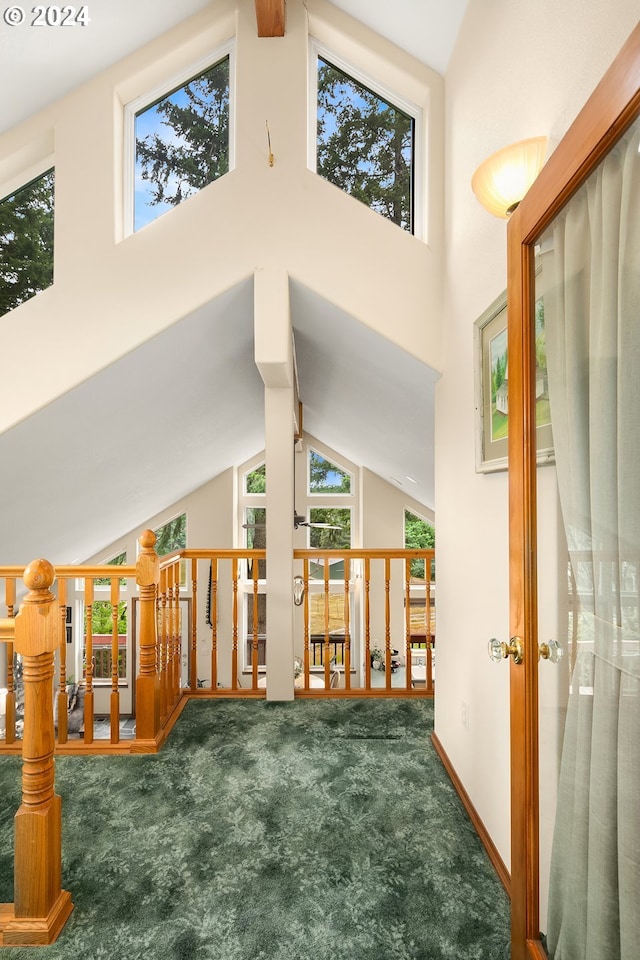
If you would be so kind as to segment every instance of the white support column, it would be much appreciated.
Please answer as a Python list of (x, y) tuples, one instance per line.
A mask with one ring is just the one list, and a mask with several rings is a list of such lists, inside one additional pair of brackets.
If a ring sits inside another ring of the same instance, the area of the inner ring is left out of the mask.
[[(294, 391), (290, 388), (265, 388), (267, 505), (266, 541), (267, 550), (267, 699), (286, 700), (293, 698), (294, 645), (293, 636), (293, 457), (294, 453), (291, 414)], [(275, 488), (275, 495), (269, 492)]]
[(294, 440), (293, 433), (293, 413), (295, 398), (291, 325), (289, 302), (288, 277), (285, 271), (269, 268), (256, 271), (254, 280), (255, 360), (265, 384), (266, 519), (267, 585), (267, 699), (272, 700), (290, 700), (294, 697), (293, 590), (293, 520), (294, 506), (293, 473)]

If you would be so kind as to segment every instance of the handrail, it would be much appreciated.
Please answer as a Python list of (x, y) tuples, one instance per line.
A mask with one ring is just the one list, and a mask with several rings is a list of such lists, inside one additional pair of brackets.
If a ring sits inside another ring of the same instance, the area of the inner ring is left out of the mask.
[[(69, 629), (64, 617), (75, 596), (85, 600), (84, 663), (79, 677), (74, 730), (68, 713), (67, 644), (61, 644), (58, 656), (57, 713), (57, 745), (61, 752), (156, 752), (189, 696), (264, 696), (267, 631), (264, 606), (270, 588), (265, 573), (266, 549), (228, 548), (179, 549), (158, 559), (154, 549), (156, 536), (148, 530), (139, 538), (142, 545), (136, 565), (91, 564), (57, 567), (58, 614), (62, 633)], [(305, 571), (304, 621), (296, 614), (296, 654), (303, 662), (303, 676), (296, 681), (296, 694), (321, 696), (364, 695), (433, 694), (432, 644), (435, 637), (434, 584), (429, 578), (435, 556), (433, 549), (357, 548), (303, 548), (292, 551), (299, 572)], [(123, 577), (130, 581), (124, 598), (137, 597), (141, 617), (135, 619), (137, 675), (130, 687), (136, 724), (133, 737), (121, 734), (122, 697), (129, 695), (117, 670), (120, 653), (117, 622)], [(0, 751), (10, 753), (18, 750), (16, 720), (21, 705), (16, 694), (13, 648), (9, 642), (6, 653), (6, 732)], [(93, 629), (98, 601), (111, 605), (111, 648), (97, 684), (93, 651)], [(23, 568), (16, 565), (1, 567), (8, 618), (14, 613), (16, 579)], [(100, 739), (94, 728), (94, 706), (111, 721), (109, 739)], [(416, 648), (425, 649), (427, 665), (414, 663)], [(339, 585), (328, 569), (341, 560)], [(425, 563), (417, 577), (410, 574), (413, 560)], [(108, 681), (104, 668), (110, 672), (111, 692), (109, 700)], [(403, 666), (405, 679), (393, 676)], [(78, 739), (68, 737), (83, 728)], [(95, 581), (104, 579), (104, 590)]]

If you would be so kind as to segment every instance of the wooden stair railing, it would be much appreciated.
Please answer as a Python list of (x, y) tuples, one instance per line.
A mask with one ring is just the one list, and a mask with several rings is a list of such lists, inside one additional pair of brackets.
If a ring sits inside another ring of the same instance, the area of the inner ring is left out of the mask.
[(63, 633), (56, 599), (50, 590), (55, 578), (55, 570), (48, 561), (40, 559), (32, 562), (24, 571), (24, 582), (29, 591), (24, 598), (17, 617), (0, 620), (0, 639), (12, 643), (16, 652), (22, 656), (24, 689), (24, 727), (22, 747), (22, 803), (15, 817), (14, 904), (0, 904), (0, 945), (48, 945), (55, 941), (73, 908), (70, 893), (61, 889), (61, 799), (55, 792), (53, 695), (54, 651), (63, 643)]

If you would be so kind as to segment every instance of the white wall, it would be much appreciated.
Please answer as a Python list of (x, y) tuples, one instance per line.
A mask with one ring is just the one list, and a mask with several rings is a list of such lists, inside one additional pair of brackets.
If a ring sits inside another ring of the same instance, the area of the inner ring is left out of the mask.
[[(442, 78), (321, 0), (288, 2), (286, 37), (272, 41), (256, 38), (254, 0), (219, 0), (0, 138), (0, 196), (4, 196), (53, 163), (56, 169), (54, 285), (0, 320), (4, 352), (13, 359), (0, 380), (0, 431), (7, 428), (264, 266), (283, 270), (437, 369), (441, 366), (442, 184)], [(428, 216), (429, 244), (407, 234), (307, 169), (307, 78), (309, 30), (364, 70), (386, 72), (380, 79), (427, 111), (429, 132), (428, 176), (434, 189)], [(123, 121), (125, 104), (167, 82), (231, 38), (237, 38), (235, 169), (131, 237), (125, 235), (123, 221)], [(269, 122), (274, 165), (269, 167), (265, 121)]]
[[(445, 372), (436, 389), (436, 511), (438, 522), (438, 607), (436, 732), (505, 862), (510, 863), (508, 666), (490, 664), (485, 646), (488, 638), (508, 639), (508, 507), (507, 473), (484, 475), (475, 473), (475, 457), (473, 322), (506, 287), (506, 225), (481, 209), (470, 188), (471, 175), (483, 159), (502, 146), (527, 136), (546, 135), (557, 143), (635, 25), (638, 13), (637, 0), (565, 0), (562, 4), (549, 0), (534, 4), (524, 0), (471, 0), (445, 79), (446, 178), (445, 201), (446, 245), (445, 334)], [(556, 563), (557, 509), (553, 466), (539, 469), (541, 549)], [(557, 612), (548, 610), (550, 632), (557, 626)], [(467, 706), (468, 730), (462, 723), (463, 702)]]

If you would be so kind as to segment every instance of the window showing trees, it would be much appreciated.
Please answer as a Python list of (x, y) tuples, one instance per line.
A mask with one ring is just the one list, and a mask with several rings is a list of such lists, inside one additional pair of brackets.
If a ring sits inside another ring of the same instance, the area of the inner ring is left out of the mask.
[(167, 522), (153, 531), (157, 537), (155, 548), (158, 556), (163, 556), (177, 550), (186, 548), (186, 523), (187, 517), (185, 512)]
[(262, 494), (266, 493), (266, 466), (264, 463), (255, 469), (245, 474), (245, 494)]
[(262, 507), (247, 507), (245, 510), (245, 522), (244, 527), (246, 535), (246, 545), (248, 549), (261, 549), (265, 548), (266, 542), (266, 509)]
[(313, 524), (319, 524), (323, 526), (310, 526), (309, 531), (310, 548), (338, 549), (349, 549), (351, 545), (351, 509), (342, 507), (312, 507), (309, 512), (309, 521)]
[[(119, 566), (126, 565), (127, 561), (127, 553), (125, 551), (108, 560), (104, 561), (106, 564)], [(96, 578), (94, 581), (94, 587), (106, 587), (110, 586), (111, 580), (107, 577), (102, 578)], [(122, 577), (120, 580), (120, 585), (126, 585), (126, 578)]]
[(134, 231), (139, 229), (228, 172), (230, 151), (230, 59), (227, 55), (214, 65), (163, 97), (135, 114), (134, 128), (135, 142), (135, 178)]
[[(435, 549), (435, 528), (429, 523), (406, 508), (404, 513), (405, 549)], [(411, 563), (411, 576), (417, 579), (425, 580), (424, 560), (415, 559)], [(435, 579), (435, 568), (433, 563), (430, 574), (430, 580)]]
[(308, 454), (309, 474), (309, 494), (351, 494), (351, 474), (337, 466), (317, 452), (311, 449)]
[(50, 170), (0, 202), (0, 315), (3, 315), (53, 284), (54, 250), (54, 169)]
[(407, 231), (413, 232), (413, 183), (415, 124), (414, 118), (319, 55), (317, 62), (317, 122), (316, 169), (321, 176)]
[[(112, 678), (112, 661), (113, 607), (109, 601), (98, 600), (92, 604), (92, 639), (93, 661), (93, 677), (97, 680), (107, 680)], [(124, 600), (117, 604), (118, 660), (118, 677), (122, 679), (126, 678), (127, 663), (126, 652), (127, 618), (127, 604)], [(86, 643), (87, 611), (85, 607), (84, 624), (84, 639), (83, 662), (86, 662)]]

